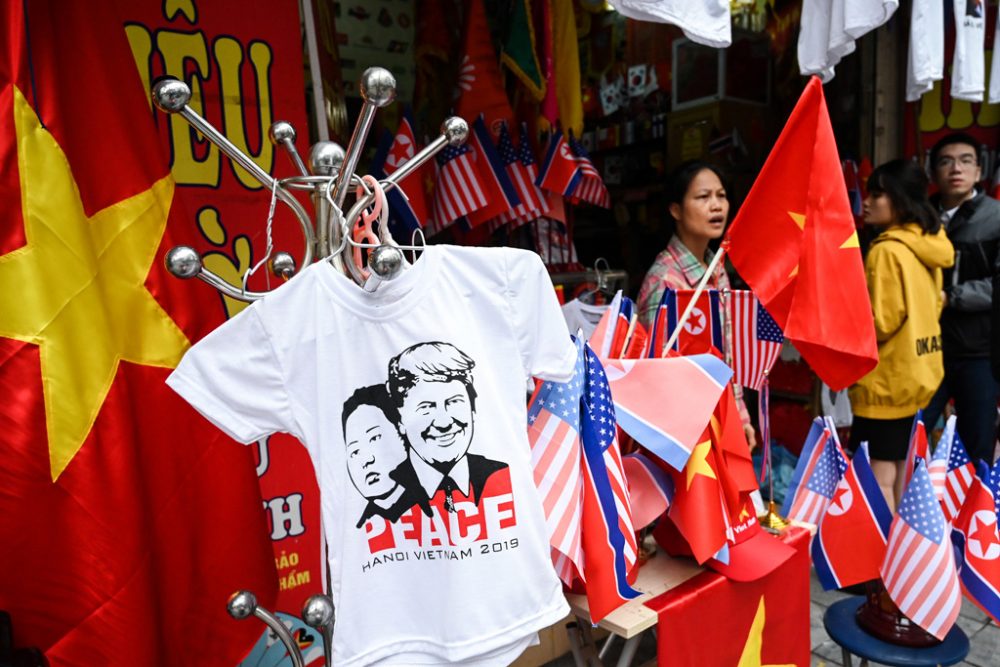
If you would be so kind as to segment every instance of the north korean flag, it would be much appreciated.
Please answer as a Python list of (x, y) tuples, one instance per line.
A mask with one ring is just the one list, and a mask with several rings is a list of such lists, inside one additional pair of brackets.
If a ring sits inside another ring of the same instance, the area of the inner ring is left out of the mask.
[(811, 549), (818, 578), (826, 590), (837, 589), (878, 578), (885, 554), (892, 514), (871, 469), (867, 443), (862, 443), (845, 474), (836, 487), (833, 498), (819, 524)]
[(1000, 622), (1000, 538), (997, 527), (997, 515), (994, 509), (993, 493), (983, 480), (988, 479), (989, 471), (985, 464), (981, 462), (981, 467), (968, 492), (962, 509), (955, 523), (952, 534), (953, 542), (958, 542), (964, 562), (960, 563), (960, 582), (966, 595), (996, 622)]

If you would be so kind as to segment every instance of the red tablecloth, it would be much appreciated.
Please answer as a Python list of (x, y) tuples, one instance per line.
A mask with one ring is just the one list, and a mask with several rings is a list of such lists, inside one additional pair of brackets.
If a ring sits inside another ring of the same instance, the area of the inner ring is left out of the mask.
[(768, 576), (753, 582), (734, 582), (715, 572), (707, 571), (663, 594), (647, 601), (646, 605), (658, 613), (658, 664), (672, 667), (717, 665), (721, 667), (750, 667), (794, 665), (804, 667), (810, 666), (810, 582), (809, 531), (792, 526), (780, 537), (796, 549), (795, 555)]

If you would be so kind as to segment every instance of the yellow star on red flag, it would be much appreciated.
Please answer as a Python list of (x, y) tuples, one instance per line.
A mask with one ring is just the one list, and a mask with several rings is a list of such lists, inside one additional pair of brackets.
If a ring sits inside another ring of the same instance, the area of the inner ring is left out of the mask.
[(793, 664), (762, 664), (763, 635), (766, 621), (764, 597), (761, 596), (757, 609), (740, 658), (737, 667), (797, 667)]
[(174, 189), (172, 177), (165, 176), (148, 189), (88, 216), (66, 155), (19, 90), (14, 88), (13, 111), (18, 150), (17, 160), (26, 245), (0, 257), (0, 336), (35, 344), (39, 350), (51, 476), (55, 482), (87, 439), (122, 361), (150, 366), (174, 367), (189, 346), (189, 340), (144, 285), (165, 228)]

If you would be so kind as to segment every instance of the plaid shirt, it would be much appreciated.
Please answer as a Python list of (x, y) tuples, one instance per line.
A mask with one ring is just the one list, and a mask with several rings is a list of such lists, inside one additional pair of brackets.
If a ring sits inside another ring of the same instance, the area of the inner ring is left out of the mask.
[[(638, 299), (639, 321), (650, 330), (665, 289), (694, 289), (703, 277), (714, 256), (714, 251), (706, 250), (705, 263), (700, 262), (675, 234), (670, 240), (666, 248), (659, 254), (643, 280)], [(730, 289), (729, 279), (721, 262), (707, 284), (707, 288), (723, 291)], [(742, 422), (746, 424), (750, 423), (750, 416), (743, 400), (742, 389), (739, 385), (734, 383), (734, 391)], [(727, 307), (724, 311), (724, 339), (727, 348), (731, 339), (732, 324), (729, 310)], [(731, 352), (726, 349), (726, 356)]]

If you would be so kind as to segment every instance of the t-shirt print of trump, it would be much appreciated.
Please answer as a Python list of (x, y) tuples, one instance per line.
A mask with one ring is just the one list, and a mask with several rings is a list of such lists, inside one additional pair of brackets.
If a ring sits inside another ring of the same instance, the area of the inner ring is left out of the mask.
[(517, 525), (508, 464), (471, 451), (475, 433), (476, 391), (473, 376), (474, 360), (450, 343), (428, 342), (411, 346), (390, 360), (385, 391), (379, 385), (359, 389), (345, 402), (343, 416), (348, 466), (354, 486), (370, 501), (357, 526), (364, 524), (372, 553), (404, 546), (421, 547), (455, 546), (498, 536), (502, 529)]

